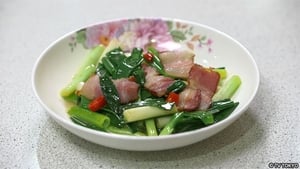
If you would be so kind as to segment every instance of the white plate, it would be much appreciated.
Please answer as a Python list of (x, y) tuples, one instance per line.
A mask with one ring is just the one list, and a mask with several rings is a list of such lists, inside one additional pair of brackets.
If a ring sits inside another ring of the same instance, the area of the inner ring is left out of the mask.
[[(246, 110), (256, 94), (259, 84), (259, 72), (255, 62), (249, 51), (238, 42), (224, 33), (210, 27), (192, 22), (174, 19), (148, 18), (137, 18), (135, 19), (122, 19), (94, 24), (72, 32), (65, 35), (54, 42), (41, 54), (35, 65), (32, 77), (34, 92), (42, 106), (46, 109), (50, 116), (59, 124), (71, 132), (85, 139), (98, 144), (109, 147), (126, 150), (149, 151), (169, 149), (185, 146), (200, 141), (213, 135), (221, 131), (240, 117), (242, 113)], [(106, 44), (113, 36), (127, 45), (128, 48), (135, 47), (142, 47), (147, 44), (152, 40), (158, 47), (171, 49), (181, 47), (193, 50), (196, 55), (195, 60), (198, 63), (206, 66), (221, 67), (225, 67), (229, 73), (239, 75), (243, 83), (232, 100), (240, 103), (233, 113), (224, 120), (210, 126), (200, 129), (188, 132), (166, 136), (155, 137), (139, 136), (130, 136), (107, 133), (86, 128), (73, 123), (69, 118), (66, 109), (65, 103), (61, 98), (59, 94), (60, 90), (68, 83), (87, 53), (88, 49), (100, 43)]]

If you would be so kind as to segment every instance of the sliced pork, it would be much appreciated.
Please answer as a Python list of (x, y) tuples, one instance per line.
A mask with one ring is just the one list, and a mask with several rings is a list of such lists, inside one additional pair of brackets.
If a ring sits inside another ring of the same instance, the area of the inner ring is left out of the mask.
[(210, 106), (211, 102), (211, 99), (216, 91), (219, 81), (220, 77), (218, 73), (209, 68), (206, 68), (200, 65), (195, 64), (191, 69), (189, 73), (189, 76), (188, 81), (189, 85), (188, 86), (194, 89), (199, 89), (201, 92), (201, 101), (199, 109), (201, 110), (205, 110), (206, 109)]
[(144, 87), (148, 90), (154, 95), (160, 97), (165, 95), (167, 91), (167, 88), (175, 81), (172, 78), (164, 76), (158, 74), (154, 68), (148, 65), (144, 64), (143, 67), (143, 69), (145, 73), (145, 82)]
[(187, 79), (189, 75), (190, 70), (194, 64), (194, 53), (191, 52), (187, 50), (179, 50), (175, 51), (169, 51), (160, 53), (160, 56), (159, 56), (164, 66), (164, 68), (167, 74), (175, 77)]
[(177, 104), (179, 110), (190, 111), (195, 110), (200, 106), (201, 98), (201, 91), (199, 89), (195, 89), (188, 87), (189, 88), (185, 88), (182, 92), (179, 93), (179, 101), (178, 106)]
[[(122, 79), (113, 80), (113, 82), (118, 92), (119, 98), (120, 96), (120, 101), (122, 104), (127, 103), (134, 101), (138, 99), (138, 93), (139, 85), (135, 82), (126, 78), (122, 78)], [(82, 88), (79, 92), (79, 94), (84, 96), (89, 99), (92, 100), (100, 96), (103, 96), (101, 89), (98, 75), (93, 75), (86, 81)]]
[(90, 77), (85, 83), (79, 92), (79, 94), (84, 96), (89, 99), (92, 100), (100, 96), (103, 96), (103, 94), (101, 89), (99, 80), (99, 76), (95, 75), (94, 75)]
[(119, 95), (120, 99), (120, 100), (122, 104), (127, 103), (134, 101), (138, 99), (138, 93), (139, 85), (135, 82), (127, 78), (123, 78), (121, 79), (113, 80), (114, 85), (115, 85)]

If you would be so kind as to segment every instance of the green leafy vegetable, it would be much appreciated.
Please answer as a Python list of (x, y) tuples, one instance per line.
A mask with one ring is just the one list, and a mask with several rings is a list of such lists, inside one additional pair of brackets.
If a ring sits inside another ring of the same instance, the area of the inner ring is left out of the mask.
[(149, 64), (153, 67), (161, 74), (164, 75), (166, 75), (163, 64), (162, 63), (159, 57), (159, 53), (155, 48), (151, 47), (148, 48), (148, 52), (150, 52), (153, 56), (153, 61)]
[(139, 97), (141, 101), (148, 99), (154, 98), (158, 98), (154, 96), (153, 96), (148, 90), (143, 87), (140, 87), (139, 93)]
[(117, 114), (121, 114), (122, 111), (120, 107), (121, 105), (120, 100), (117, 89), (116, 88), (114, 84), (110, 78), (107, 73), (106, 74), (104, 69), (103, 71), (101, 67), (100, 66), (98, 71), (99, 79), (101, 85), (101, 89), (106, 100), (107, 104), (110, 108), (111, 110)]
[(173, 92), (178, 93), (182, 91), (186, 86), (186, 83), (184, 81), (180, 80), (177, 80), (171, 84), (167, 89), (167, 91), (168, 93)]
[(132, 51), (131, 55), (128, 57), (126, 57), (122, 50), (119, 48), (117, 48), (107, 53), (105, 57), (102, 58), (102, 61), (103, 65), (107, 72), (109, 72), (113, 79), (127, 78), (128, 77), (133, 74), (141, 79), (140, 74), (141, 76), (141, 71), (139, 67), (143, 60), (142, 54), (143, 50), (139, 48), (134, 48)]
[(237, 101), (236, 103), (233, 103), (235, 104), (231, 107), (223, 110), (218, 113), (214, 114), (215, 122), (218, 122), (225, 119), (226, 118), (232, 113), (239, 104)]
[(108, 57), (103, 57), (102, 62), (102, 63), (104, 67), (107, 71), (107, 73), (108, 71), (110, 75), (115, 75), (116, 70), (114, 65), (113, 64), (109, 59)]
[(121, 128), (122, 126), (123, 128), (126, 124), (124, 122), (122, 117), (114, 112), (108, 107), (105, 107), (103, 108), (98, 112), (105, 115), (109, 117), (110, 119), (110, 125)]
[[(225, 101), (221, 101), (214, 103), (213, 107), (205, 111), (199, 110), (200, 111), (190, 112), (181, 112), (174, 114), (170, 121), (166, 124), (160, 133), (160, 135), (167, 135), (171, 134), (176, 131), (175, 130), (177, 125), (181, 125), (185, 127), (184, 129), (185, 131), (198, 128), (212, 124), (216, 122), (214, 115), (214, 114), (218, 113), (222, 113), (222, 115), (217, 115), (217, 120), (221, 120), (228, 116), (236, 107), (238, 103), (234, 103), (233, 101), (229, 100), (223, 100)], [(182, 127), (181, 129), (180, 128), (181, 132), (183, 131)], [(225, 111), (225, 113), (222, 112)]]
[(137, 67), (141, 64), (143, 60), (142, 53), (143, 50), (139, 48), (134, 48), (132, 51), (131, 55), (130, 57), (126, 57), (118, 66), (117, 72), (116, 73), (115, 78), (125, 78), (130, 76), (135, 69)]
[(145, 74), (143, 70), (141, 69), (143, 68), (138, 67), (140, 68), (136, 68), (136, 70), (132, 73), (135, 78), (135, 81), (142, 86), (144, 85), (145, 81)]
[(144, 133), (148, 132), (146, 131), (146, 127), (144, 121), (140, 120), (142, 121), (138, 121), (126, 124), (131, 128), (131, 129), (133, 133), (143, 133), (143, 135), (147, 135)]

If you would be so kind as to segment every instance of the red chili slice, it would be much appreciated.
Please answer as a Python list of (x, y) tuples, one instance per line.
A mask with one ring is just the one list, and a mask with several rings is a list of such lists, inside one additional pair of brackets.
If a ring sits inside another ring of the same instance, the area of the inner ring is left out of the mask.
[(176, 105), (178, 105), (179, 101), (179, 94), (178, 94), (174, 92), (170, 92), (166, 100), (168, 102), (175, 102)]
[(89, 103), (88, 107), (90, 110), (95, 112), (99, 110), (105, 106), (106, 105), (106, 101), (104, 96), (101, 96), (95, 99), (91, 102)]
[(148, 52), (143, 55), (144, 59), (148, 62), (152, 62), (153, 60), (153, 56), (154, 58), (153, 54), (152, 54)]

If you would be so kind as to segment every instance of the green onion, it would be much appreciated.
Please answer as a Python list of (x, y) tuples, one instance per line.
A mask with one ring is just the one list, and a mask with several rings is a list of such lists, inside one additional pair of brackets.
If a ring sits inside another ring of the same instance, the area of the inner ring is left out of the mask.
[(79, 101), (77, 105), (81, 107), (81, 108), (88, 109), (89, 109), (88, 106), (90, 103), (92, 101), (83, 96), (80, 96), (79, 99)]
[(105, 97), (107, 104), (116, 114), (120, 114), (122, 110), (121, 111), (120, 105), (121, 107), (120, 98), (118, 92), (113, 82), (107, 74), (102, 75), (100, 74), (99, 73), (99, 78), (101, 86), (101, 91), (102, 89), (103, 94)]
[(114, 66), (108, 58), (109, 57), (103, 57), (102, 59), (102, 63), (105, 68), (110, 74), (111, 75), (113, 75), (114, 74), (116, 70), (115, 70)]
[(235, 75), (234, 74), (231, 78), (224, 82), (224, 83), (221, 87), (215, 94), (212, 99), (212, 101), (217, 101), (226, 99), (230, 99), (234, 94), (237, 90), (241, 84), (241, 80), (239, 76)]
[(145, 123), (147, 131), (148, 136), (157, 136), (157, 132), (155, 123), (154, 119), (148, 119), (144, 121), (146, 122)]
[(218, 113), (214, 114), (215, 123), (216, 122), (218, 122), (225, 119), (226, 118), (232, 113), (239, 104), (237, 101), (236, 103), (233, 103), (235, 104), (231, 107), (223, 110)]
[(75, 91), (77, 87), (80, 82), (85, 82), (96, 70), (98, 62), (98, 60), (102, 54), (105, 48), (101, 45), (98, 46), (94, 48), (90, 51), (75, 75), (74, 76), (71, 81), (66, 87), (61, 90), (60, 95), (64, 97), (71, 95)]
[(156, 107), (150, 106), (142, 106), (144, 107), (139, 107), (127, 109), (123, 111), (124, 120), (127, 124), (128, 123), (136, 121), (143, 120), (155, 117), (163, 116), (173, 114), (177, 112), (177, 110), (176, 106), (172, 106), (172, 108), (171, 110), (167, 110)]
[(113, 50), (114, 49), (119, 49), (121, 50), (121, 48), (120, 48), (121, 44), (118, 40), (114, 39), (112, 39), (109, 44), (102, 53), (101, 55), (98, 59), (98, 63), (101, 63), (102, 62), (102, 58), (106, 56), (106, 54)]
[(212, 70), (218, 73), (219, 73), (220, 77), (220, 79), (226, 79), (227, 75), (227, 70), (226, 69), (222, 67), (223, 68), (215, 68)]
[[(213, 104), (213, 107), (205, 111), (201, 110), (192, 112), (180, 112), (173, 115), (171, 119), (164, 127), (159, 135), (166, 135), (174, 133), (174, 132), (181, 132), (189, 130), (194, 129), (200, 128), (214, 123), (218, 120), (219, 121), (225, 118), (235, 109), (238, 104), (230, 100), (223, 100), (225, 101), (220, 101)], [(216, 121), (215, 117), (216, 115), (217, 119)], [(177, 126), (181, 126), (179, 129)], [(178, 130), (178, 131), (175, 130), (178, 128)]]
[(140, 68), (137, 69), (132, 73), (135, 78), (136, 82), (141, 85), (144, 85), (145, 81), (145, 75), (144, 71)]
[(73, 93), (68, 96), (63, 97), (63, 99), (67, 101), (72, 103), (77, 104), (80, 99), (80, 97), (74, 93)]
[(172, 117), (172, 115), (168, 116), (159, 117), (155, 119), (157, 128), (161, 129), (162, 128), (169, 122)]
[(129, 128), (126, 128), (122, 127), (124, 128), (120, 128), (113, 126), (109, 126), (107, 129), (107, 131), (112, 133), (126, 135), (133, 135), (133, 134)]
[(181, 92), (186, 86), (186, 83), (184, 81), (180, 80), (177, 80), (173, 82), (167, 89), (167, 93), (174, 92), (179, 93), (177, 92)]
[(110, 123), (110, 121), (109, 117), (105, 116), (105, 115), (93, 112), (83, 108), (81, 108), (78, 106), (74, 106), (69, 109), (68, 113), (70, 116), (71, 120), (75, 122), (76, 123), (89, 128), (100, 130), (106, 130)]
[(164, 75), (166, 74), (164, 68), (164, 67), (159, 57), (159, 53), (155, 48), (151, 47), (149, 47), (148, 49), (148, 53), (149, 51), (153, 56), (153, 62), (150, 63), (150, 65), (156, 69), (160, 74)]
[(172, 134), (175, 128), (175, 127), (177, 124), (182, 118), (184, 113), (182, 112), (174, 114), (172, 118), (170, 120), (165, 126), (162, 131), (161, 131), (159, 135), (161, 136), (163, 135), (167, 135)]

